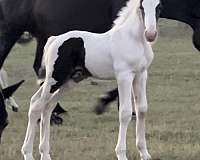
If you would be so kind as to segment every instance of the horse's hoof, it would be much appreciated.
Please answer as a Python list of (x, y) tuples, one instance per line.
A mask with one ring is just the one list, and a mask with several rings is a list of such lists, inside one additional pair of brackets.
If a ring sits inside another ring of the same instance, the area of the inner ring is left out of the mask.
[(151, 160), (152, 159), (150, 154), (149, 154), (147, 150), (146, 153), (141, 156), (141, 160)]
[(53, 115), (52, 113), (51, 120), (51, 125), (55, 125), (53, 124), (58, 125), (62, 125), (63, 123), (63, 119), (57, 115)]
[(18, 108), (13, 106), (12, 107), (12, 111), (14, 112), (18, 112)]
[(24, 160), (36, 160), (34, 159), (32, 154), (27, 154), (25, 155), (24, 156)]
[(103, 101), (99, 100), (98, 103), (95, 108), (94, 111), (97, 115), (99, 115), (103, 114), (106, 110), (107, 107), (105, 105)]
[(39, 160), (51, 160), (51, 158), (49, 154), (45, 155), (41, 155), (41, 159)]
[(96, 85), (94, 86), (98, 85), (98, 82), (94, 81), (93, 81), (90, 82), (91, 85)]

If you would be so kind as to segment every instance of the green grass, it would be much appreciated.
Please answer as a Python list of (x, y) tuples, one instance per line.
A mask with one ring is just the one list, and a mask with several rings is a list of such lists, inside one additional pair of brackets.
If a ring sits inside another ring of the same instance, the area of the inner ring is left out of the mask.
[[(169, 36), (163, 34), (154, 47), (155, 54), (155, 58), (149, 72), (148, 89), (148, 93), (149, 111), (147, 116), (146, 125), (147, 129), (146, 132), (148, 147), (151, 154), (154, 160), (198, 160), (200, 153), (200, 65), (200, 54), (193, 48), (189, 34), (182, 36), (177, 36), (179, 32), (171, 32)], [(114, 149), (117, 141), (118, 125), (118, 116), (116, 104), (112, 104), (110, 111), (101, 116), (96, 116), (92, 111), (94, 105), (98, 96), (115, 86), (115, 81), (98, 81), (98, 86), (91, 86), (90, 79), (83, 82), (77, 87), (64, 96), (61, 101), (62, 105), (68, 110), (68, 114), (63, 115), (64, 121), (64, 126), (55, 126), (51, 128), (51, 150), (52, 160), (116, 160)], [(3, 140), (0, 146), (0, 160), (18, 160), (22, 159), (20, 151), (24, 139), (30, 98), (36, 90), (35, 77), (32, 67), (35, 47), (35, 43), (31, 43), (25, 46), (16, 45), (5, 64), (9, 75), (9, 79), (12, 84), (18, 80), (26, 79), (25, 84), (19, 89), (15, 95), (20, 108), (19, 113), (14, 113), (9, 110), (9, 119), (10, 123), (3, 135)], [(128, 153), (129, 160), (139, 160), (139, 156), (135, 146), (135, 122), (132, 122), (129, 127), (127, 140), (128, 144)], [(34, 147), (34, 156), (39, 160), (38, 147), (38, 131)]]

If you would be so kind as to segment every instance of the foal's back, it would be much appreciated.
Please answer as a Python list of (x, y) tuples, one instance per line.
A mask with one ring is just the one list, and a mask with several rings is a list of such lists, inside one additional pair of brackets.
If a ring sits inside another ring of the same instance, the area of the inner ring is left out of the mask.
[[(76, 43), (80, 43), (77, 41), (81, 39), (82, 43), (82, 47), (79, 48), (84, 48), (84, 55), (83, 59), (85, 67), (91, 74), (93, 76), (102, 79), (113, 79), (114, 77), (113, 64), (113, 60), (111, 56), (111, 52), (110, 45), (111, 47), (110, 40), (110, 34), (108, 34), (108, 32), (101, 34), (94, 33), (83, 31), (71, 31), (64, 34), (55, 37), (55, 39), (52, 43), (48, 48), (48, 51), (44, 54), (49, 57), (48, 59), (49, 63), (50, 64), (57, 61), (59, 56), (59, 51), (61, 47), (69, 48), (70, 46), (65, 44), (67, 41), (71, 41), (73, 38), (73, 46), (76, 46), (75, 42)], [(71, 54), (68, 50), (68, 53), (66, 48), (66, 52), (61, 54)], [(83, 50), (82, 49), (78, 49), (80, 53), (83, 52)], [(53, 69), (53, 65), (50, 70), (50, 73)]]
[[(100, 34), (83, 31), (72, 31), (55, 37), (55, 39), (52, 43), (48, 48), (48, 59), (49, 63), (49, 75), (52, 75), (55, 70), (59, 71), (63, 69), (63, 67), (68, 68), (70, 64), (72, 70), (76, 65), (76, 59), (81, 59), (83, 65), (92, 76), (101, 79), (114, 79), (116, 72), (124, 70), (130, 70), (130, 72), (136, 72), (148, 67), (148, 57), (145, 56), (145, 52), (148, 56), (148, 53), (151, 49), (150, 45), (145, 42), (142, 38), (139, 40), (131, 36), (123, 30), (114, 30), (112, 29), (106, 33)], [(66, 72), (62, 74), (68, 74), (69, 71), (64, 71)], [(81, 39), (81, 46), (79, 43)], [(53, 65), (54, 63), (60, 65)], [(47, 44), (50, 43), (50, 39)]]

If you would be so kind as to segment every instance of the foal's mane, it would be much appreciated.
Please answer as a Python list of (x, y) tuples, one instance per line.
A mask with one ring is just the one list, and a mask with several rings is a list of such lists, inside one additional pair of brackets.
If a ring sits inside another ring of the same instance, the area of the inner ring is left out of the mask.
[(131, 14), (135, 14), (135, 16), (138, 8), (139, 8), (140, 2), (142, 0), (129, 0), (126, 4), (126, 6), (121, 9), (118, 13), (118, 15), (116, 19), (114, 20), (113, 24), (113, 28), (119, 26), (121, 26), (128, 18)]

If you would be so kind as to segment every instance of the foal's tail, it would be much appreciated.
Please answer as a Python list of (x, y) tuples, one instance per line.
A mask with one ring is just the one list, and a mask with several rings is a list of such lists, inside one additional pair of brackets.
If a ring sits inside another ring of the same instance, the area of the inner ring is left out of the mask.
[(56, 38), (56, 36), (52, 36), (49, 38), (48, 39), (44, 47), (42, 60), (40, 69), (39, 70), (37, 84), (41, 85), (43, 83), (46, 76), (45, 61), (46, 61), (47, 53), (49, 47), (53, 42)]

